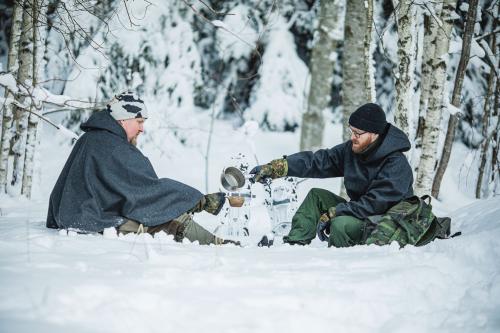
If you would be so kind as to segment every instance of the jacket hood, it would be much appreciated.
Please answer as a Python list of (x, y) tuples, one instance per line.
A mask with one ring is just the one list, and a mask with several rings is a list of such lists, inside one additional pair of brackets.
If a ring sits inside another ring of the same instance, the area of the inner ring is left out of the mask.
[(398, 128), (390, 124), (387, 132), (382, 142), (378, 148), (371, 154), (367, 157), (367, 161), (372, 161), (380, 159), (385, 157), (394, 152), (404, 152), (408, 151), (412, 147), (406, 134)]
[(126, 132), (110, 114), (110, 112), (106, 110), (102, 110), (104, 111), (95, 112), (87, 121), (80, 125), (80, 127), (84, 132), (88, 132), (94, 130), (105, 130), (112, 133), (124, 138), (127, 139)]

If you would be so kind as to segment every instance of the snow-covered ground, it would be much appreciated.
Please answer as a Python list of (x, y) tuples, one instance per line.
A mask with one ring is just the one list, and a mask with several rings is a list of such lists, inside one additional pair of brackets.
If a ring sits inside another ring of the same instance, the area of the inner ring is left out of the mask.
[[(443, 200), (434, 202), (437, 215), (451, 215), (453, 231), (461, 230), (464, 235), (448, 240), (434, 242), (423, 248), (407, 247), (401, 250), (395, 244), (387, 247), (361, 246), (344, 249), (326, 248), (326, 244), (315, 241), (309, 246), (297, 247), (284, 245), (262, 249), (255, 245), (261, 235), (269, 230), (268, 216), (259, 199), (253, 203), (249, 237), (244, 248), (229, 246), (217, 247), (175, 242), (168, 236), (129, 235), (117, 238), (115, 234), (87, 235), (54, 231), (44, 228), (48, 196), (71, 147), (55, 144), (55, 134), (45, 129), (40, 158), (40, 178), (32, 201), (0, 196), (0, 332), (305, 332), (500, 332), (500, 199), (472, 200), (464, 189), (463, 165), (468, 153), (459, 145), (452, 156), (451, 168), (444, 181)], [(242, 150), (252, 159), (253, 143), (260, 163), (296, 151), (299, 133), (256, 133), (253, 139), (223, 122), (217, 122), (211, 153), (208, 191), (217, 191), (220, 172), (232, 154)], [(171, 149), (164, 154), (146, 143), (144, 149), (160, 175), (183, 181), (204, 191), (204, 160), (198, 148)], [(299, 185), (299, 201), (313, 185), (338, 191), (339, 182), (332, 180), (309, 180)], [(325, 135), (326, 146), (340, 142), (339, 126), (329, 126)], [(219, 219), (200, 214), (196, 219), (209, 228), (215, 228)]]

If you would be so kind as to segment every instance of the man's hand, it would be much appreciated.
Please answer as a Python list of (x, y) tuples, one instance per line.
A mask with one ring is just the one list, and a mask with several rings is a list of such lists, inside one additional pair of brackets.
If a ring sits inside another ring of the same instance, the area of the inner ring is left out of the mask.
[(204, 196), (204, 201), (202, 209), (209, 213), (214, 215), (218, 215), (222, 208), (225, 202), (225, 194), (222, 192), (215, 192), (217, 193), (208, 194)]
[(321, 215), (317, 225), (317, 234), (318, 238), (322, 241), (328, 241), (330, 232), (329, 233), (331, 222), (331, 220), (335, 217), (336, 213), (336, 211), (335, 207), (330, 207), (327, 212), (326, 212)]
[(250, 178), (250, 181), (255, 182), (265, 183), (267, 179), (274, 179), (286, 176), (288, 172), (288, 165), (287, 161), (284, 157), (283, 159), (278, 159), (274, 160), (267, 164), (263, 165), (259, 165), (253, 168), (250, 172), (250, 174), (256, 175), (252, 178)]

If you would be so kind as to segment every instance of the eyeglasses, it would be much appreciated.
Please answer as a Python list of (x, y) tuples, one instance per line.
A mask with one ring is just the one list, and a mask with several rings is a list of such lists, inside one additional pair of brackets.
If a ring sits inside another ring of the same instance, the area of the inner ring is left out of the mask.
[(366, 133), (368, 132), (364, 131), (366, 132), (362, 132), (352, 131), (354, 130), (350, 127), (349, 126), (349, 131), (352, 137), (353, 134), (355, 137), (356, 138), (361, 138), (359, 137)]

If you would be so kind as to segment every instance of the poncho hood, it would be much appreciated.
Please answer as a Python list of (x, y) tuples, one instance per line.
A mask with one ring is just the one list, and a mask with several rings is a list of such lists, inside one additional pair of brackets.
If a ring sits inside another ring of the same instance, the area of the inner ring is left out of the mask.
[(109, 111), (105, 110), (103, 111), (94, 113), (87, 121), (80, 125), (80, 127), (84, 132), (88, 132), (94, 130), (102, 130), (107, 131), (121, 137), (125, 140), (127, 140), (126, 132), (112, 116), (111, 116)]

